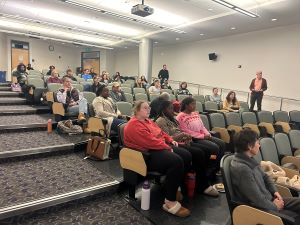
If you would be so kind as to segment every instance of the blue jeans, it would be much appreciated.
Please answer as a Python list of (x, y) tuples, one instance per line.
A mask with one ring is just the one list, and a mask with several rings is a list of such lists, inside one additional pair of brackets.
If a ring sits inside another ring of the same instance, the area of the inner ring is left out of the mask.
[(78, 115), (79, 113), (83, 113), (87, 114), (87, 100), (84, 98), (83, 98), (78, 101), (78, 105), (75, 105), (67, 108), (69, 109), (67, 110), (69, 114), (74, 115)]
[(118, 128), (119, 124), (125, 123), (126, 121), (121, 119), (115, 118), (114, 118), (112, 123), (111, 126), (111, 134), (113, 130), (114, 132), (118, 133)]

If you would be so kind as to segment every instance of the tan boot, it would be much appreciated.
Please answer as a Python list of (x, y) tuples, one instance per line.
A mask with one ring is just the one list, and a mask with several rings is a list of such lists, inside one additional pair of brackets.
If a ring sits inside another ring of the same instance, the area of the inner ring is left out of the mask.
[(79, 113), (78, 118), (78, 122), (81, 123), (86, 121), (86, 119), (84, 113)]

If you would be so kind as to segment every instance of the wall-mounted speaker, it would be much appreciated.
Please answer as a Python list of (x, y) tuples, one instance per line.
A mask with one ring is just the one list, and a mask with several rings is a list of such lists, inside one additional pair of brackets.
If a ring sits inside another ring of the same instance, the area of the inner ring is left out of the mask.
[(216, 53), (209, 53), (209, 60), (216, 60), (217, 58), (217, 57)]

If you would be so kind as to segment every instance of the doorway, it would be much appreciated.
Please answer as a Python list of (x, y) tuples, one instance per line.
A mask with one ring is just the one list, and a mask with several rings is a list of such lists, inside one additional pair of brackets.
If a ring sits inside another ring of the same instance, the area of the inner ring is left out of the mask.
[(98, 75), (100, 74), (100, 51), (95, 51), (91, 52), (82, 52), (81, 55), (81, 60), (82, 70), (86, 69), (90, 69), (93, 68), (95, 73)]
[(29, 44), (28, 42), (24, 42), (13, 40), (11, 42), (11, 71), (15, 70), (20, 63), (26, 64), (24, 65), (27, 66), (30, 60), (29, 59)]

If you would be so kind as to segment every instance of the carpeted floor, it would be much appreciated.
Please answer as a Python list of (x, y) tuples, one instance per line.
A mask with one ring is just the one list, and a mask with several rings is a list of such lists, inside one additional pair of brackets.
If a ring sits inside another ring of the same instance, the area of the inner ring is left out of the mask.
[(57, 195), (92, 186), (114, 181), (115, 180), (97, 169), (85, 160), (84, 160), (73, 153), (53, 153), (51, 154), (38, 155), (7, 159), (1, 159), (0, 162), (0, 207), (6, 207), (55, 195)]
[(123, 195), (117, 194), (112, 195), (108, 193), (104, 193), (98, 195), (52, 207), (27, 214), (0, 221), (0, 224), (5, 225), (70, 225), (152, 225), (149, 221), (126, 202)]
[(28, 114), (26, 115), (4, 115), (0, 116), (0, 126), (3, 125), (9, 125), (22, 124), (26, 125), (27, 124), (46, 123), (48, 119), (53, 117), (53, 116), (49, 114), (41, 115), (43, 116), (36, 114)]
[(17, 132), (0, 133), (1, 146), (0, 147), (0, 152), (14, 150), (26, 149), (33, 148), (49, 146), (53, 146), (57, 145), (73, 143), (75, 144), (87, 140), (89, 137), (89, 135), (82, 134), (76, 135), (70, 135), (72, 136), (66, 134), (60, 135), (53, 131), (52, 133), (48, 134), (46, 130), (41, 130), (29, 131), (21, 130)]

